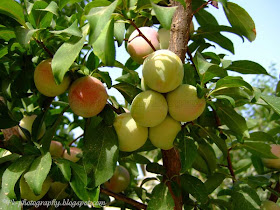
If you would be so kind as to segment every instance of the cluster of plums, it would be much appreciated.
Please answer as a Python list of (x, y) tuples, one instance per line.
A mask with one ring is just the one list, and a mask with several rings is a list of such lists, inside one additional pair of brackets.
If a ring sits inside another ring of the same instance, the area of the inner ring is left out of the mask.
[[(142, 146), (149, 137), (154, 146), (166, 150), (173, 148), (173, 142), (176, 136), (181, 129), (181, 122), (188, 122), (197, 119), (202, 113), (206, 106), (206, 102), (204, 98), (198, 98), (196, 87), (186, 84), (182, 84), (184, 73), (183, 63), (175, 53), (165, 49), (160, 49), (161, 43), (165, 43), (163, 47), (169, 47), (165, 44), (170, 41), (162, 38), (160, 41), (158, 32), (148, 27), (138, 28), (151, 42), (156, 50), (155, 52), (143, 37), (138, 35), (138, 29), (132, 33), (128, 41), (127, 49), (132, 58), (139, 63), (143, 63), (142, 71), (143, 75), (141, 86), (143, 91), (135, 97), (131, 105), (131, 113), (125, 113), (117, 116), (114, 125), (119, 141), (119, 147), (121, 151), (131, 152), (136, 150)], [(163, 31), (164, 35), (166, 38), (166, 31)]]

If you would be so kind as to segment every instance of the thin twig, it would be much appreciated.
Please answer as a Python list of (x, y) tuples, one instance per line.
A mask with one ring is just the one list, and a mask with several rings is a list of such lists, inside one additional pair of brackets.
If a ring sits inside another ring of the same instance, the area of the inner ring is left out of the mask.
[(228, 149), (227, 161), (228, 165), (227, 166), (229, 170), (232, 177), (232, 182), (234, 183), (236, 179), (232, 164), (231, 160), (230, 153), (231, 148)]
[[(275, 202), (276, 203), (278, 199), (278, 196), (272, 192), (270, 196), (269, 200)], [(280, 193), (280, 185), (279, 180), (276, 184), (276, 185), (273, 190), (279, 193)]]
[(137, 26), (132, 20), (129, 20), (132, 26), (135, 27), (136, 31), (137, 30), (139, 34), (139, 36), (143, 37), (145, 41), (149, 44), (154, 51), (156, 51), (155, 47), (153, 45), (149, 39), (145, 36)]
[(34, 39), (40, 46), (41, 44), (41, 46), (48, 54), (52, 59), (53, 57), (53, 55), (50, 51), (44, 44), (44, 43), (40, 41), (35, 38)]
[(199, 7), (193, 12), (193, 15), (197, 13), (198, 11), (202, 9), (210, 3), (213, 1), (211, 0), (209, 0), (203, 4)]
[(123, 201), (126, 203), (131, 205), (137, 208), (138, 209), (147, 209), (147, 205), (144, 204), (127, 197), (124, 195), (115, 193), (107, 189), (105, 189), (101, 187), (100, 188), (100, 192), (105, 194), (109, 196), (111, 196), (118, 200)]
[(111, 104), (107, 102), (107, 103), (114, 112), (118, 114), (122, 114), (123, 112), (119, 107), (118, 109)]
[(79, 139), (84, 136), (84, 133), (82, 134), (73, 140), (68, 144), (69, 147), (75, 142)]

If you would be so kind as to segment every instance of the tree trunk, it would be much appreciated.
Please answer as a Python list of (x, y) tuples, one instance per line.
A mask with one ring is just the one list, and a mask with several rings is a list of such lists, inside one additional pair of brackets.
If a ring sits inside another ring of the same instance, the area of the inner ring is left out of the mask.
[[(189, 32), (190, 26), (192, 19), (192, 11), (191, 4), (192, 0), (185, 0), (186, 8), (185, 8), (176, 0), (171, 1), (172, 6), (178, 6), (178, 7), (174, 14), (172, 23), (171, 28), (170, 40), (169, 45), (169, 50), (173, 52), (179, 56), (183, 63), (184, 63), (187, 51), (187, 46), (189, 38)], [(181, 165), (179, 153), (177, 149), (174, 148), (170, 150), (162, 150), (163, 165), (166, 169), (167, 176), (166, 179), (174, 181), (179, 187), (181, 186), (180, 181), (180, 175)], [(174, 210), (182, 210), (183, 203), (182, 199), (182, 195), (176, 196), (171, 187), (171, 182), (166, 182), (170, 192), (174, 200), (175, 205)]]

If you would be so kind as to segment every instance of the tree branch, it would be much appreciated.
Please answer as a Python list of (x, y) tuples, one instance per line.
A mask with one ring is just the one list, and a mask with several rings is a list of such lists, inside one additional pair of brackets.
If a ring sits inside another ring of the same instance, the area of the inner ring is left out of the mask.
[(127, 197), (124, 195), (115, 193), (107, 189), (100, 187), (100, 192), (105, 194), (109, 196), (111, 196), (118, 200), (123, 201), (126, 203), (127, 203), (137, 208), (138, 209), (147, 209), (147, 205), (144, 204)]
[(231, 160), (230, 153), (231, 148), (228, 149), (227, 161), (228, 165), (227, 166), (229, 170), (232, 177), (232, 182), (234, 183), (236, 179), (232, 164)]
[[(184, 63), (186, 57), (188, 42), (190, 34), (190, 26), (192, 19), (192, 9), (191, 4), (192, 0), (185, 0), (186, 8), (184, 8), (182, 4), (175, 0), (171, 1), (171, 6), (178, 6), (173, 16), (170, 33), (169, 50), (173, 52), (178, 55), (182, 62)], [(174, 181), (179, 187), (181, 186), (180, 179), (181, 164), (180, 159), (179, 152), (175, 148), (168, 150), (162, 150), (162, 154), (163, 164), (166, 169), (166, 177), (164, 177), (165, 181), (170, 180)], [(182, 199), (182, 195), (176, 196), (172, 190), (170, 181), (167, 181), (166, 183), (173, 198), (175, 205), (173, 210), (181, 210), (183, 203)]]
[(51, 58), (53, 58), (53, 55), (50, 51), (44, 44), (44, 43), (35, 38), (33, 39), (46, 51)]
[[(275, 202), (276, 203), (278, 199), (278, 196), (272, 192), (270, 196), (269, 200)], [(280, 193), (280, 184), (278, 180), (275, 187), (273, 190), (279, 193)]]

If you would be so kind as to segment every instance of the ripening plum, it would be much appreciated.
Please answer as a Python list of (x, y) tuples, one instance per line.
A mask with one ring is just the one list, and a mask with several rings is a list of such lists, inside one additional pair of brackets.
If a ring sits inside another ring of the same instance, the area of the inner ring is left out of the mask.
[(49, 149), (51, 156), (56, 157), (61, 157), (63, 152), (63, 146), (61, 142), (52, 140), (50, 145), (50, 149)]
[(280, 210), (279, 204), (278, 206), (275, 202), (268, 200), (265, 201), (263, 201), (261, 206), (260, 209), (261, 210)]
[(273, 144), (269, 146), (271, 146), (271, 153), (275, 155), (277, 157), (279, 158), (273, 159), (263, 158), (262, 160), (265, 166), (268, 168), (280, 169), (280, 145)]
[(144, 80), (143, 76), (141, 79), (141, 89), (144, 91), (151, 90), (147, 85)]
[(95, 116), (101, 112), (105, 106), (108, 98), (108, 93), (107, 95), (106, 89), (100, 80), (91, 76), (86, 76), (76, 80), (71, 86), (69, 92), (69, 103), (70, 107), (75, 114), (83, 117), (87, 118)]
[(39, 92), (46, 96), (50, 97), (54, 97), (59, 95), (65, 92), (68, 88), (71, 81), (70, 77), (66, 75), (61, 83), (62, 84), (56, 84), (52, 70), (51, 65), (52, 59), (48, 59), (43, 61), (36, 67), (34, 74), (34, 79), (35, 85)]
[(177, 135), (181, 129), (181, 124), (168, 115), (164, 120), (163, 122), (158, 125), (154, 127), (150, 127), (149, 130), (149, 138), (154, 146), (164, 150), (168, 150), (172, 148), (173, 148), (173, 143)]
[(171, 117), (178, 121), (187, 122), (192, 121), (198, 118), (203, 112), (206, 106), (206, 102), (204, 98), (198, 98), (197, 93), (196, 87), (187, 84), (183, 84), (173, 91), (168, 93), (166, 97), (168, 105), (169, 111)]
[(80, 160), (80, 156), (82, 155), (82, 150), (80, 148), (74, 147), (70, 147), (70, 154), (67, 153), (67, 150), (65, 150), (63, 154), (63, 158), (69, 160), (73, 162), (76, 162)]
[(126, 168), (125, 168), (122, 166), (116, 166), (116, 167), (115, 171), (113, 175), (110, 179), (110, 180), (104, 183), (105, 187), (109, 190), (115, 193), (119, 193), (123, 191), (129, 186), (130, 182), (130, 175)]
[(142, 71), (145, 82), (151, 89), (161, 93), (166, 93), (171, 91), (177, 88), (182, 82), (184, 74), (183, 64), (179, 57), (174, 53), (168, 50), (157, 50), (146, 58), (144, 62)]
[(53, 199), (60, 200), (67, 198), (69, 195), (69, 194), (65, 192), (65, 188), (66, 189), (68, 185), (67, 183), (57, 182), (53, 182), (52, 184), (51, 182), (50, 188), (48, 192), (48, 194), (49, 198)]
[[(37, 116), (38, 115), (33, 115), (29, 116), (25, 115), (21, 120), (19, 124), (19, 126), (29, 131), (29, 132), (32, 136), (32, 127), (33, 123)], [(40, 139), (44, 134), (46, 130), (46, 127), (44, 122), (41, 127), (39, 132), (38, 133), (38, 139)], [(24, 139), (26, 140), (27, 138), (23, 132), (20, 128), (18, 128), (20, 136)]]
[(136, 121), (132, 118), (131, 113), (122, 113), (115, 118), (114, 124), (113, 124), (117, 134), (118, 138), (119, 145), (119, 149), (120, 151), (129, 152), (135, 151), (144, 145), (148, 137), (148, 128), (142, 126), (135, 122)]
[(136, 97), (135, 97), (131, 105), (131, 115), (136, 122), (142, 126), (147, 127), (152, 127), (157, 125), (161, 123), (165, 118), (167, 114), (168, 110), (167, 102), (166, 101), (165, 97), (161, 94), (157, 92), (150, 90), (139, 93)]
[(23, 175), (20, 180), (20, 189), (21, 199), (25, 199), (31, 201), (36, 201), (41, 199), (48, 191), (52, 182), (51, 178), (49, 177), (47, 177), (45, 181), (43, 183), (41, 193), (39, 195), (35, 195), (34, 193), (29, 186), (24, 177)]
[[(155, 52), (152, 48), (144, 38), (140, 36), (138, 30), (135, 30), (130, 36), (128, 40), (127, 49), (127, 50), (131, 57), (134, 61), (140, 64), (142, 64), (144, 60), (150, 53)], [(152, 44), (156, 50), (160, 49), (159, 39), (158, 34), (158, 32), (152, 28), (148, 27), (140, 27), (139, 29), (143, 34)]]

